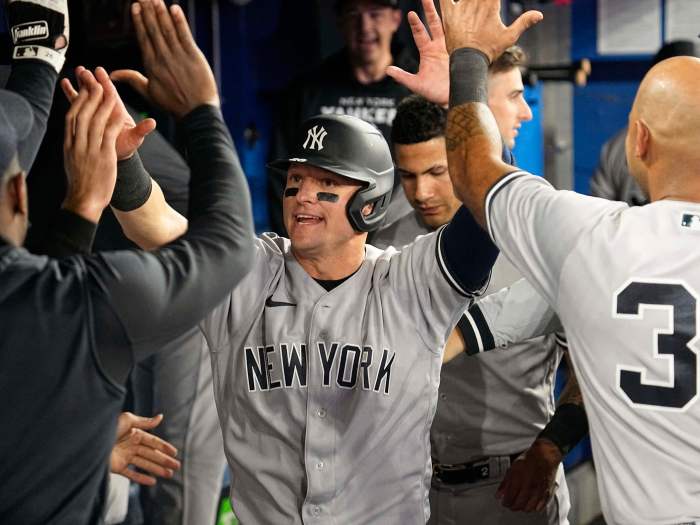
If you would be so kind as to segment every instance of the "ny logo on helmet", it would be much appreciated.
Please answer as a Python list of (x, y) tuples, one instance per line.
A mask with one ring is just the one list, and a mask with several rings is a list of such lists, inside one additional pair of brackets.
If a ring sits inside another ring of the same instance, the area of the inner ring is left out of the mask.
[(322, 127), (316, 125), (308, 130), (306, 139), (303, 145), (303, 149), (308, 149), (321, 151), (323, 148), (323, 142), (327, 134), (326, 130)]

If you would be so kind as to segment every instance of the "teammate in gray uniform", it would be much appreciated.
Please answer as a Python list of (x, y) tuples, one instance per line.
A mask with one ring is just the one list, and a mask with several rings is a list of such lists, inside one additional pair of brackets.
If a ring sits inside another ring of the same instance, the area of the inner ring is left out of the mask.
[[(431, 523), (451, 523), (466, 515), (480, 515), (484, 523), (568, 523), (569, 498), (561, 462), (564, 452), (548, 440), (539, 439), (532, 445), (555, 411), (553, 392), (555, 374), (562, 352), (554, 332), (510, 347), (508, 352), (481, 353), (475, 360), (463, 354), (445, 365), (442, 372), (438, 407), (431, 431), (432, 456), (435, 463), (431, 494)], [(413, 94), (399, 105), (392, 133), (396, 162), (404, 191), (414, 210), (388, 227), (379, 230), (372, 242), (380, 248), (407, 244), (447, 222), (460, 204), (454, 195), (448, 171), (444, 134), (447, 111), (440, 106)], [(491, 68), (489, 98), (501, 118), (499, 130), (512, 147), (519, 115), (526, 117), (531, 114), (522, 95), (523, 88), (520, 72), (516, 65), (522, 55), (518, 47), (506, 52)], [(503, 308), (504, 301), (491, 301), (489, 309), (474, 307), (460, 321), (452, 337), (478, 349), (494, 339), (484, 310), (490, 310), (492, 322), (512, 330), (518, 316), (527, 315), (530, 325), (542, 325), (541, 316), (552, 316), (551, 310), (534, 307), (541, 300), (530, 287), (532, 304), (516, 302), (515, 307)], [(519, 491), (510, 483), (511, 491), (506, 493), (498, 491), (512, 460), (526, 450), (523, 458), (527, 465), (522, 471), (529, 471)], [(512, 266), (499, 255), (486, 294), (509, 284)], [(535, 510), (542, 499), (547, 512), (530, 515), (512, 512), (493, 497), (498, 493), (506, 504), (516, 510)], [(580, 402), (575, 378), (571, 377), (562, 403)], [(510, 341), (524, 340), (516, 333)], [(552, 499), (552, 484), (556, 490)]]
[[(274, 164), (288, 173), (283, 210), (291, 240), (265, 234), (256, 241), (254, 269), (202, 324), (212, 355), (217, 406), (232, 476), (232, 504), (241, 523), (425, 523), (429, 516), (428, 493), (432, 469), (428, 431), (435, 411), (443, 345), (448, 335), (473, 296), (482, 290), (497, 253), (465, 208), (458, 210), (450, 224), (402, 249), (384, 251), (365, 245), (366, 232), (378, 226), (387, 210), (393, 181), (393, 164), (387, 143), (377, 128), (354, 117), (327, 115), (309, 119), (300, 131), (294, 156)], [(163, 3), (144, 3), (144, 20), (154, 20), (165, 8)]]
[(456, 189), (502, 249), (558, 313), (567, 329), (571, 353), (586, 403), (604, 514), (608, 522), (626, 524), (675, 524), (700, 522), (700, 445), (700, 410), (698, 406), (698, 292), (700, 285), (697, 218), (700, 214), (700, 155), (698, 141), (700, 58), (678, 57), (658, 63), (643, 79), (630, 114), (626, 148), (630, 171), (650, 197), (651, 204), (638, 208), (554, 189), (544, 180), (503, 164), (500, 158), (500, 139), (481, 90), (486, 81), (486, 67), (528, 27), (541, 20), (541, 13), (527, 12), (508, 29), (500, 22), (498, 0), (463, 1), (441, 1), (451, 64), (450, 111), (447, 133), (448, 160)]

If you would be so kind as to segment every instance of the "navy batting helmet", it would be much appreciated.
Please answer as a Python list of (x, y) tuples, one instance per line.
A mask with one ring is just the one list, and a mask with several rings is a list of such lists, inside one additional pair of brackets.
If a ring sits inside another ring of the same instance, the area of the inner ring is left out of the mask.
[[(271, 162), (268, 167), (286, 172), (291, 162), (306, 163), (363, 183), (363, 187), (348, 201), (347, 210), (348, 219), (355, 230), (362, 232), (369, 232), (379, 227), (387, 212), (393, 187), (394, 173), (394, 166), (389, 146), (380, 131), (374, 126), (356, 117), (345, 115), (319, 115), (306, 120), (301, 127), (292, 157)], [(372, 212), (365, 217), (361, 212), (366, 204), (374, 204)]]

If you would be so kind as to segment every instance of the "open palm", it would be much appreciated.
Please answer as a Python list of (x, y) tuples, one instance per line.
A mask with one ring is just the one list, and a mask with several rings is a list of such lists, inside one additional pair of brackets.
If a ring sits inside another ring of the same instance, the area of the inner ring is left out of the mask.
[[(102, 68), (97, 68), (93, 77), (91, 73), (80, 65), (76, 70), (79, 88), (87, 83), (95, 81), (101, 85), (105, 93), (113, 93), (117, 101), (109, 120), (121, 121), (122, 126), (116, 142), (117, 160), (123, 160), (129, 158), (138, 150), (147, 135), (155, 129), (157, 123), (152, 118), (145, 119), (137, 124), (128, 112), (123, 102), (119, 96), (106, 71)], [(61, 86), (70, 103), (79, 95), (68, 79), (62, 79)]]
[(387, 74), (412, 91), (437, 104), (447, 106), (449, 98), (449, 57), (446, 47), (442, 24), (432, 0), (422, 0), (430, 34), (418, 16), (413, 10), (408, 15), (408, 20), (416, 46), (419, 52), (420, 60), (418, 74), (412, 74), (396, 66), (390, 66), (387, 70)]

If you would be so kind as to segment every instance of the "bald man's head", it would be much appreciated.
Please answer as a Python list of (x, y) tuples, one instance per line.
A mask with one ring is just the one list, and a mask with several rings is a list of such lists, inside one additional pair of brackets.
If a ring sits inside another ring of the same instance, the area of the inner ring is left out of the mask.
[(693, 57), (675, 57), (660, 62), (649, 71), (640, 85), (630, 116), (626, 147), (627, 158), (630, 171), (647, 193), (655, 182), (650, 179), (681, 177), (692, 168), (700, 178), (700, 103), (700, 59)]

